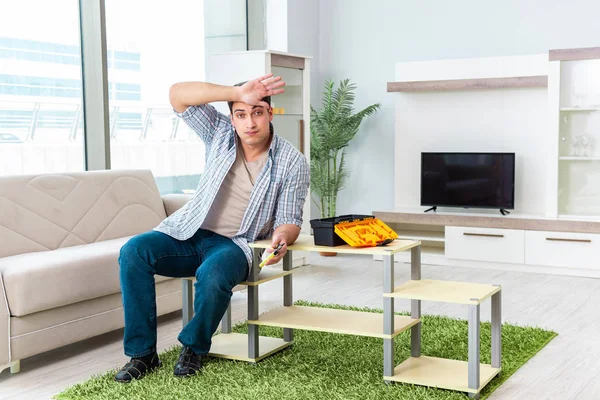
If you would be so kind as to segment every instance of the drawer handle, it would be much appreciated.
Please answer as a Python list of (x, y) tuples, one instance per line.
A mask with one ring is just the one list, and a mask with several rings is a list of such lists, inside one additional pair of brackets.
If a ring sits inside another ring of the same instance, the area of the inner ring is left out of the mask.
[(586, 243), (590, 243), (592, 242), (591, 239), (578, 239), (560, 238), (546, 238), (546, 240), (551, 241), (556, 241), (573, 242)]
[(463, 235), (467, 236), (471, 236), (490, 237), (496, 237), (501, 238), (505, 236), (502, 234), (492, 234), (474, 233), (464, 232)]

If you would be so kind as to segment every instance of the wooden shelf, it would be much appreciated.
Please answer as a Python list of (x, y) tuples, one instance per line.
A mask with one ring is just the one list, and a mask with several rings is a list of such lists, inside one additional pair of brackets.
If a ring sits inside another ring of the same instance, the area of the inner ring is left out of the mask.
[(590, 47), (588, 48), (581, 48), (561, 49), (549, 50), (549, 61), (575, 61), (579, 60), (600, 59), (600, 47)]
[(405, 316), (395, 315), (394, 326), (394, 333), (390, 335), (383, 334), (383, 314), (375, 313), (300, 306), (289, 306), (276, 309), (260, 315), (258, 320), (249, 320), (248, 324), (260, 325), (307, 330), (373, 337), (388, 339), (396, 336), (405, 330), (417, 324), (420, 320)]
[(399, 236), (400, 239), (404, 239), (425, 241), (429, 241), (444, 242), (445, 240), (445, 233), (441, 231), (428, 231), (406, 230), (396, 230), (396, 232)]
[(266, 266), (260, 271), (258, 278), (259, 280), (255, 282), (242, 282), (243, 285), (252, 286), (257, 286), (264, 283), (292, 274), (294, 271), (294, 269), (290, 271), (284, 271), (279, 268), (270, 268)]
[(421, 251), (422, 255), (439, 256), (445, 256), (445, 248), (441, 247), (426, 246), (422, 246)]
[(429, 81), (395, 82), (387, 82), (387, 92), (410, 92), (433, 91), (467, 90), (514, 88), (548, 87), (548, 80), (547, 76), (526, 76), (524, 77), (512, 77), (490, 78), (468, 79), (445, 80)]
[(468, 386), (468, 363), (464, 361), (450, 360), (432, 357), (423, 356), (416, 358), (411, 357), (399, 365), (394, 370), (394, 376), (390, 377), (385, 377), (383, 379), (400, 382), (459, 391), (473, 393), (477, 393), (498, 374), (502, 370), (499, 368), (494, 368), (487, 364), (480, 364), (480, 385), (478, 389), (470, 389)]
[[(293, 245), (288, 246), (288, 250), (294, 250), (318, 252), (329, 252), (353, 254), (372, 255), (391, 255), (408, 250), (421, 244), (420, 241), (406, 240), (397, 240), (385, 246), (372, 247), (356, 248), (346, 245), (332, 247), (328, 246), (318, 246), (314, 244), (314, 237), (306, 234), (301, 234)], [(270, 248), (272, 244), (271, 240), (263, 240), (248, 244), (252, 248)]]
[(229, 333), (231, 334), (219, 334), (212, 337), (212, 343), (210, 351), (208, 354), (210, 356), (248, 362), (257, 362), (291, 345), (291, 342), (286, 342), (282, 339), (262, 336), (259, 337), (259, 357), (255, 359), (248, 358), (248, 338), (246, 334)]
[(495, 286), (486, 284), (447, 281), (431, 280), (425, 279), (423, 280), (410, 280), (395, 288), (393, 293), (384, 293), (384, 297), (389, 297), (442, 302), (473, 305), (479, 304), (497, 292), (501, 290), (501, 286)]
[(567, 112), (589, 112), (600, 111), (600, 107), (562, 107), (561, 106), (560, 111)]
[(565, 161), (600, 161), (600, 156), (580, 156), (582, 157), (576, 156), (562, 156), (558, 158), (560, 159), (558, 160)]
[[(293, 269), (290, 271), (285, 271), (281, 268), (277, 268), (265, 266), (260, 272), (258, 276), (259, 280), (255, 282), (251, 282), (245, 281), (236, 286), (257, 286), (264, 283), (283, 277), (289, 275), (293, 273), (295, 269)], [(181, 279), (187, 279), (193, 282), (195, 281), (195, 277), (187, 277)]]
[(436, 226), (458, 226), (511, 229), (568, 232), (589, 233), (600, 233), (600, 221), (571, 220), (556, 218), (548, 218), (541, 215), (529, 215), (513, 213), (507, 216), (491, 215), (447, 212), (423, 213), (422, 209), (413, 208), (408, 210), (400, 209), (389, 211), (373, 211), (373, 215), (386, 223), (406, 224)]

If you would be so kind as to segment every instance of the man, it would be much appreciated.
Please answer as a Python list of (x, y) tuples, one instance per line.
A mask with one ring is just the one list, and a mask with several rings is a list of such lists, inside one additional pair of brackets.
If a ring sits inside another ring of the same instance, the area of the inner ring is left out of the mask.
[[(302, 212), (309, 185), (309, 166), (304, 156), (289, 143), (275, 134), (271, 123), (273, 116), (270, 105), (270, 96), (282, 93), (284, 84), (281, 78), (269, 75), (232, 87), (200, 82), (185, 82), (172, 85), (170, 92), (170, 101), (175, 111), (200, 137), (206, 145), (206, 167), (194, 196), (185, 206), (167, 218), (152, 231), (135, 236), (122, 247), (119, 259), (121, 285), (125, 318), (124, 353), (132, 359), (115, 375), (115, 381), (126, 382), (140, 378), (161, 364), (156, 352), (156, 308), (154, 275), (177, 277), (195, 276), (194, 316), (177, 337), (183, 347), (174, 369), (174, 375), (184, 377), (196, 374), (201, 368), (204, 355), (209, 352), (212, 337), (230, 302), (233, 287), (246, 280), (252, 264), (252, 254), (247, 242), (272, 237), (272, 247), (283, 246), (267, 264), (278, 263), (287, 252), (287, 246), (297, 240), (302, 222)], [(208, 103), (227, 100), (231, 113), (228, 118)]]

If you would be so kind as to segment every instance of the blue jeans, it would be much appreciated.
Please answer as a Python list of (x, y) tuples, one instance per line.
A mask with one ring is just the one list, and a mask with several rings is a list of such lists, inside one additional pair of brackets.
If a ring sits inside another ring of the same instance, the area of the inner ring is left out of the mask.
[(197, 354), (207, 354), (211, 346), (211, 339), (228, 307), (234, 287), (248, 278), (248, 264), (244, 253), (231, 239), (206, 230), (199, 229), (189, 240), (181, 241), (160, 232), (151, 231), (133, 237), (121, 248), (119, 260), (121, 286), (125, 320), (124, 343), (124, 353), (130, 357), (143, 357), (156, 351), (157, 334), (156, 329), (156, 299), (154, 274), (176, 278), (196, 276), (195, 286), (194, 316), (179, 334), (178, 339), (183, 345), (188, 346)]

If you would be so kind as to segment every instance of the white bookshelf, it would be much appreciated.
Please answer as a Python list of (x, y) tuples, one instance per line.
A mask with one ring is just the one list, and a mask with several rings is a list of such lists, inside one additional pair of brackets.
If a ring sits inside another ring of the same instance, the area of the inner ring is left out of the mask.
[(582, 216), (590, 218), (600, 218), (600, 112), (600, 82), (596, 78), (600, 65), (600, 59), (594, 58), (598, 53), (598, 48), (587, 49), (557, 50), (550, 51), (550, 63), (548, 85), (548, 102), (552, 139), (548, 154), (548, 194), (549, 202), (546, 215), (567, 217), (572, 216)]

